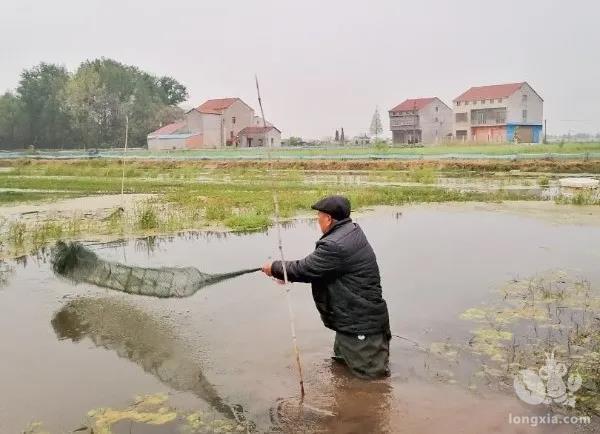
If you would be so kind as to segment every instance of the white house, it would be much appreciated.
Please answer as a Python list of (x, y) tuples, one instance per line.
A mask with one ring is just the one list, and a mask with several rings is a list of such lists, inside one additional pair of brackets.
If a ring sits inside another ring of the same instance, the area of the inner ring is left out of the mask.
[(394, 144), (437, 144), (452, 133), (452, 110), (442, 101), (436, 97), (428, 98), (407, 99), (389, 111), (390, 127)]
[(239, 134), (239, 147), (247, 147), (266, 146), (277, 147), (281, 146), (281, 131), (273, 126), (251, 126), (243, 129)]
[(535, 90), (526, 82), (520, 82), (486, 86), (472, 87), (468, 90), (453, 100), (454, 122), (454, 135), (457, 140), (484, 142), (513, 142), (536, 143), (540, 142), (543, 122), (543, 100)]
[[(219, 148), (229, 146), (245, 146), (240, 139), (240, 132), (246, 128), (255, 126), (256, 118), (253, 109), (239, 98), (210, 99), (199, 106), (187, 112), (183, 120), (163, 127), (153, 132), (148, 135), (148, 150), (155, 150)], [(270, 131), (265, 131), (266, 136), (262, 138), (265, 145), (273, 138), (274, 143), (277, 139), (276, 134)], [(259, 146), (260, 141), (258, 139), (251, 146)], [(274, 128), (280, 136), (280, 132), (268, 122), (269, 128)]]

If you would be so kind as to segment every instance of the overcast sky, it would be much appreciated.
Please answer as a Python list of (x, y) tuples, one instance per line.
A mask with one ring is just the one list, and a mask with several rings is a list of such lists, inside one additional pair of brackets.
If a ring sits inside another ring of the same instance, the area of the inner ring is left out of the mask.
[(209, 98), (239, 96), (258, 111), (253, 74), (258, 73), (267, 118), (283, 131), (284, 136), (297, 135), (310, 139), (333, 135), (336, 128), (344, 127), (347, 137), (367, 131), (375, 106), (379, 106), (387, 130), (387, 110), (409, 97), (438, 96), (451, 106), (451, 100), (471, 86), (527, 80), (545, 100), (544, 109), (549, 134), (573, 131), (600, 132), (600, 2), (593, 0), (528, 0), (472, 1), (422, 0), (409, 2), (398, 0), (341, 1), (335, 0), (209, 0), (105, 0), (65, 1), (2, 0), (0, 7), (0, 90), (16, 88), (20, 71), (41, 61), (59, 63), (73, 71), (82, 60), (104, 56), (131, 64), (158, 75), (170, 75), (186, 85), (190, 94), (189, 106), (194, 106)]

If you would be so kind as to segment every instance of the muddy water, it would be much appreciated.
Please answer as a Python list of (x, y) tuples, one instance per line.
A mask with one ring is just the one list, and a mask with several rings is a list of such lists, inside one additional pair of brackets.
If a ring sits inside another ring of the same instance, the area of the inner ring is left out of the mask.
[[(54, 277), (43, 255), (7, 264), (14, 270), (4, 274), (0, 291), (0, 433), (17, 433), (36, 420), (50, 433), (68, 432), (90, 424), (89, 411), (97, 408), (129, 409), (136, 395), (166, 393), (168, 404), (184, 415), (200, 411), (204, 421), (231, 421), (243, 432), (337, 432), (352, 433), (403, 432), (411, 433), (450, 432), (573, 432), (573, 427), (543, 425), (535, 427), (509, 425), (509, 415), (546, 415), (550, 409), (522, 404), (512, 390), (468, 389), (469, 360), (448, 363), (420, 350), (435, 342), (467, 343), (472, 325), (458, 319), (460, 312), (490, 298), (492, 291), (510, 279), (557, 269), (574, 269), (596, 286), (600, 286), (600, 228), (598, 211), (586, 211), (586, 219), (540, 219), (539, 215), (496, 211), (493, 207), (466, 205), (385, 209), (357, 216), (378, 256), (393, 332), (407, 339), (393, 339), (391, 346), (391, 379), (368, 383), (353, 379), (329, 360), (334, 333), (322, 327), (307, 285), (293, 284), (292, 297), (307, 389), (306, 405), (298, 406), (298, 385), (291, 345), (286, 301), (281, 287), (258, 273), (208, 287), (190, 299), (160, 300), (119, 294), (83, 285), (75, 287)], [(196, 266), (207, 272), (221, 272), (258, 265), (276, 253), (275, 235), (271, 232), (246, 235), (198, 234), (94, 246), (100, 255), (110, 259), (151, 266), (171, 265)], [(313, 222), (298, 222), (282, 231), (288, 258), (308, 254), (319, 235)], [(123, 420), (113, 424), (114, 433), (198, 432), (183, 417), (158, 426)]]

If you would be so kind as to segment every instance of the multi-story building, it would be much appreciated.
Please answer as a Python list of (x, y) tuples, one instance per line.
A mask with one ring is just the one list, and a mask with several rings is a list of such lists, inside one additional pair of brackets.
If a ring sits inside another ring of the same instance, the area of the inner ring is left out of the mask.
[[(210, 99), (199, 106), (187, 112), (182, 121), (167, 125), (153, 132), (148, 135), (148, 150), (157, 150), (215, 148), (230, 146), (263, 146), (267, 145), (280, 146), (280, 131), (270, 123), (266, 122), (267, 128), (257, 129), (255, 124), (258, 122), (253, 109), (239, 98)], [(262, 122), (263, 118), (257, 118)]]
[(543, 119), (543, 100), (535, 90), (526, 82), (504, 84), (476, 87), (471, 88), (453, 100), (454, 122), (454, 135), (457, 140), (483, 142), (507, 142), (538, 143), (541, 138)]
[(389, 111), (390, 127), (394, 144), (435, 144), (452, 134), (452, 110), (437, 97), (428, 98), (408, 99), (390, 110)]

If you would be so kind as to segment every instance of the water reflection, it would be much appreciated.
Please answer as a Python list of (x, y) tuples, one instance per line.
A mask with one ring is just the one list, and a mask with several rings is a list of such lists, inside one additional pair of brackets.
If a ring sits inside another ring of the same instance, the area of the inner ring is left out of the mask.
[(201, 363), (192, 356), (193, 351), (179, 339), (172, 328), (139, 308), (120, 299), (108, 298), (79, 298), (71, 301), (56, 313), (51, 321), (58, 339), (69, 339), (76, 343), (87, 337), (98, 347), (102, 347), (116, 352), (119, 356), (135, 363), (167, 385), (178, 391), (192, 392), (224, 416), (239, 422), (243, 419), (243, 408), (238, 405), (232, 406), (225, 402), (214, 387), (204, 375)]
[(389, 378), (375, 381), (366, 381), (353, 377), (340, 363), (332, 362), (330, 367), (326, 368), (328, 378), (324, 379), (311, 388), (311, 392), (302, 403), (297, 399), (280, 400), (270, 411), (270, 415), (273, 431), (293, 432), (362, 433), (392, 433), (392, 423), (391, 416), (393, 387)]
[(0, 261), (0, 288), (8, 285), (14, 273), (14, 267), (7, 262), (5, 261)]

